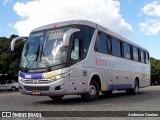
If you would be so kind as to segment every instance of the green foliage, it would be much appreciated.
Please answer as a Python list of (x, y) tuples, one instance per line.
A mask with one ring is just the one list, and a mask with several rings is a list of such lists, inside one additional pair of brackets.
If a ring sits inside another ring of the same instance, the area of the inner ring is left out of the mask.
[[(160, 60), (158, 60), (154, 58), (150, 58), (151, 66), (151, 85), (153, 83), (154, 84), (160, 84)], [(157, 83), (155, 83), (155, 82), (156, 82)]]
[(16, 37), (18, 36), (16, 35), (11, 35), (10, 38), (2, 37), (0, 37), (0, 72), (1, 76), (0, 77), (4, 79), (3, 80), (6, 78), (8, 79), (12, 79), (16, 77), (17, 77), (19, 67), (18, 67), (19, 65), (22, 49), (24, 43), (22, 42), (20, 42), (16, 43), (15, 52), (11, 52), (10, 48), (11, 40)]

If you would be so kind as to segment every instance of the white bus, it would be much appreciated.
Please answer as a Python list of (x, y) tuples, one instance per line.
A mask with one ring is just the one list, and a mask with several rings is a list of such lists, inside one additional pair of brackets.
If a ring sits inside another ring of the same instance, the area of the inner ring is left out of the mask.
[(95, 100), (97, 99), (100, 93), (105, 94), (111, 94), (115, 90), (126, 90), (127, 93), (133, 94), (137, 94), (140, 88), (145, 87), (150, 85), (150, 67), (149, 52), (144, 48), (109, 30), (95, 23), (89, 21), (81, 20), (75, 20), (71, 21), (68, 21), (51, 24), (36, 28), (30, 33), (29, 37), (18, 37), (12, 40), (11, 45), (11, 50), (14, 51), (15, 42), (18, 40), (25, 40), (25, 44), (23, 50), (21, 58), (19, 76), (19, 89), (21, 93), (29, 95), (33, 95), (48, 96), (53, 99), (57, 100), (61, 99), (64, 95), (70, 95), (72, 94), (81, 95), (82, 98), (88, 101)]

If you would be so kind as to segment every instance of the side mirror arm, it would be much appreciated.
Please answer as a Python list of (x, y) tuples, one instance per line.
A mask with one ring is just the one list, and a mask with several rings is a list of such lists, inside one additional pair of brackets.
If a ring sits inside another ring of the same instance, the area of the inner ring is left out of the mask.
[(80, 31), (80, 29), (74, 28), (68, 30), (64, 33), (63, 40), (63, 45), (65, 46), (69, 46), (69, 39), (72, 34), (76, 32)]
[(17, 37), (12, 40), (11, 43), (11, 51), (14, 51), (15, 46), (15, 42), (21, 40), (26, 41), (28, 37), (24, 36), (20, 36), (22, 37)]

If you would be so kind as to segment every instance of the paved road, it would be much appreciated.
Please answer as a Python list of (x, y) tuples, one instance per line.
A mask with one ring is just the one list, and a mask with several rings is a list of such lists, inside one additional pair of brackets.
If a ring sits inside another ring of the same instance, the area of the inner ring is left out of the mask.
[(85, 102), (81, 100), (80, 96), (68, 96), (64, 97), (61, 101), (57, 102), (55, 102), (48, 97), (46, 96), (32, 96), (24, 95), (18, 92), (0, 92), (0, 110), (7, 111), (160, 111), (160, 86), (151, 86), (153, 87), (149, 87), (141, 89), (140, 88), (140, 93), (137, 95), (128, 95), (124, 92), (113, 93), (113, 95), (112, 96), (108, 96), (100, 95), (99, 99), (97, 101), (89, 102)]

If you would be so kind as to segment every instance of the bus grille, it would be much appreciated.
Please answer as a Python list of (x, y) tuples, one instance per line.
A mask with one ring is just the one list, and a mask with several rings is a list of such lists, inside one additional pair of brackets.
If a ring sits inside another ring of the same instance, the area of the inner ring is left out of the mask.
[(26, 80), (22, 80), (23, 83), (28, 84), (48, 84), (52, 82), (54, 82), (47, 79), (35, 80), (24, 79)]
[(24, 86), (24, 88), (28, 91), (37, 90), (44, 91), (48, 91), (49, 90), (49, 86)]

